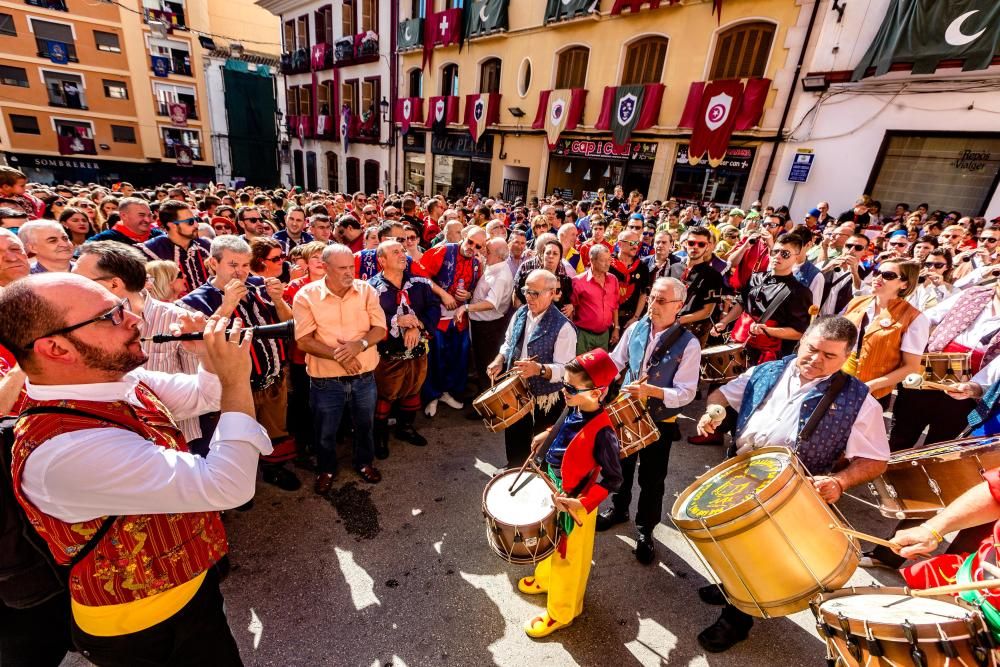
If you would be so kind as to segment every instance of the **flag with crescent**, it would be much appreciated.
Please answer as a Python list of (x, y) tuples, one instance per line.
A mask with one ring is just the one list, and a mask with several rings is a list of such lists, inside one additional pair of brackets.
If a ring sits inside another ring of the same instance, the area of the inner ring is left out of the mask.
[(422, 98), (416, 97), (407, 97), (397, 99), (395, 112), (397, 121), (400, 123), (402, 134), (407, 134), (412, 123), (419, 123), (423, 122), (423, 102)]
[(407, 50), (421, 45), (423, 41), (423, 27), (424, 19), (418, 17), (401, 21), (397, 28), (397, 43), (399, 50)]
[(463, 40), (508, 29), (508, 10), (509, 0), (465, 0)]
[(595, 129), (611, 131), (614, 144), (620, 148), (626, 145), (634, 131), (647, 129), (657, 124), (664, 90), (664, 84), (652, 84), (605, 87), (600, 116), (595, 124)]
[(547, 0), (544, 18), (545, 23), (570, 19), (574, 17), (592, 12), (599, 8), (599, 0)]
[(943, 61), (962, 61), (964, 71), (982, 70), (989, 68), (1000, 48), (1000, 3), (995, 0), (891, 0), (880, 28), (868, 49), (853, 72), (852, 80), (856, 81), (868, 76), (880, 76), (889, 72), (895, 64), (910, 66), (913, 74), (933, 74)]
[(711, 167), (716, 168), (725, 157), (743, 95), (743, 84), (738, 80), (723, 80), (708, 82), (704, 87), (689, 147), (689, 163), (696, 166), (706, 154)]
[(485, 132), (488, 126), (498, 123), (501, 93), (482, 93), (480, 94), (470, 94), (466, 96), (465, 120), (473, 140), (476, 144), (479, 139)]
[(541, 92), (535, 119), (532, 125), (532, 129), (545, 129), (548, 146), (550, 150), (554, 148), (562, 131), (576, 129), (582, 117), (587, 90), (581, 89), (569, 89), (547, 90)]

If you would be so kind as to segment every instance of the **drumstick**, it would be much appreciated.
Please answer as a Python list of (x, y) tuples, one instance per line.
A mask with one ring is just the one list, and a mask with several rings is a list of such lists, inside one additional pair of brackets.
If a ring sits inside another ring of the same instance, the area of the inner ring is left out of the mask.
[(517, 483), (529, 464), (532, 458), (529, 454), (529, 456), (522, 465), (514, 479), (509, 489), (510, 495), (515, 495), (514, 487)]
[[(537, 473), (549, 487), (553, 494), (559, 495), (561, 493), (552, 480), (532, 461), (532, 465)], [(567, 512), (577, 526), (582, 527), (583, 523), (576, 518), (571, 512)]]
[(845, 528), (831, 523), (827, 528), (839, 531), (850, 536), (875, 544), (886, 547), (896, 551), (901, 547), (887, 540), (851, 529)]
[(979, 562), (980, 567), (994, 577), (1000, 577), (1000, 568), (992, 564), (984, 560)]
[(929, 597), (975, 590), (1000, 588), (1000, 579), (988, 579), (990, 580), (975, 581), (959, 584), (954, 584), (941, 586), (919, 590), (911, 590), (910, 595), (917, 597)]
[(947, 391), (952, 389), (954, 385), (948, 385), (931, 381), (925, 380), (923, 376), (917, 373), (906, 375), (902, 383), (904, 388), (913, 389), (933, 389)]

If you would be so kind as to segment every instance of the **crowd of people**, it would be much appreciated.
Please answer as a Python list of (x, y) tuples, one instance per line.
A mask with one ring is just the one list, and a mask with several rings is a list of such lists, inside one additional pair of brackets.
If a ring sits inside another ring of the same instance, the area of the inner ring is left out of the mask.
[[(217, 589), (225, 569), (225, 537), (218, 510), (251, 508), (258, 458), (262, 481), (292, 492), (302, 485), (292, 462), (314, 471), (313, 491), (328, 494), (338, 474), (337, 439), (350, 435), (350, 466), (365, 483), (383, 481), (376, 463), (401, 445), (426, 447), (425, 429), (447, 409), (478, 421), (471, 400), (507, 374), (520, 374), (534, 398), (530, 411), (503, 431), (507, 468), (531, 459), (545, 465), (559, 491), (555, 505), (566, 515), (564, 544), (517, 585), (525, 594), (548, 593), (547, 611), (526, 623), (527, 635), (538, 638), (567, 626), (581, 611), (595, 533), (629, 521), (634, 481), (638, 481), (635, 558), (644, 565), (655, 561), (653, 530), (661, 521), (670, 449), (682, 436), (676, 420), (709, 381), (708, 408), (688, 442), (734, 455), (768, 444), (792, 447), (811, 473), (816, 491), (828, 502), (883, 473), (891, 452), (960, 437), (971, 413), (979, 415), (977, 434), (1000, 431), (991, 388), (1000, 371), (1000, 222), (899, 202), (890, 214), (865, 195), (837, 217), (825, 201), (795, 220), (786, 208), (754, 202), (748, 210), (654, 199), (618, 188), (582, 202), (548, 198), (510, 201), (471, 194), (456, 201), (410, 192), (399, 194), (172, 186), (31, 185), (19, 171), (0, 166), (0, 413), (19, 417), (13, 454), (13, 491), (60, 566), (71, 564), (72, 643), (96, 664), (128, 664), (131, 656), (158, 649), (168, 633), (180, 662), (198, 645), (217, 664), (240, 664)], [(643, 403), (657, 427), (656, 441), (619, 461), (619, 441), (603, 407), (618, 394)], [(724, 651), (747, 636), (753, 620), (708, 586), (700, 592), (706, 603), (725, 605), (720, 619), (697, 637), (707, 651)], [(904, 377), (922, 372), (926, 352), (966, 356), (966, 372), (946, 391), (901, 387)], [(940, 537), (937, 527), (903, 525), (898, 549), (870, 552), (866, 564), (898, 566)], [(702, 356), (719, 345), (736, 345), (742, 355), (737, 373), (705, 377)], [(286, 323), (292, 335), (258, 333), (242, 339), (225, 331)], [(205, 331), (202, 342), (154, 341), (153, 337)]]

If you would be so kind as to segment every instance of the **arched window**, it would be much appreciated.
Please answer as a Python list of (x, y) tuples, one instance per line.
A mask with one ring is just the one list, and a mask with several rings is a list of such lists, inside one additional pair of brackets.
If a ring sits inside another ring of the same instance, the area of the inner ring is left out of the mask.
[(586, 77), (589, 60), (589, 51), (587, 47), (580, 46), (568, 49), (558, 54), (555, 88), (560, 89), (585, 87)]
[(327, 189), (333, 192), (340, 192), (339, 175), (339, 166), (336, 154), (331, 151), (326, 152), (327, 170)]
[(736, 25), (719, 34), (709, 78), (713, 80), (726, 79), (757, 78), (764, 76), (776, 28), (774, 24), (766, 22), (755, 22)]
[(482, 63), (480, 70), (480, 93), (496, 93), (500, 92), (501, 61), (499, 58), (490, 58)]
[(414, 68), (409, 71), (408, 78), (408, 97), (422, 97), (423, 95), (422, 85), (423, 81), (423, 71), (419, 68)]
[(458, 64), (447, 64), (442, 68), (441, 83), (441, 96), (453, 96), (458, 94)]
[(648, 37), (632, 43), (627, 47), (621, 81), (621, 85), (632, 85), (652, 83), (659, 83), (662, 77), (668, 44), (668, 40), (663, 37)]

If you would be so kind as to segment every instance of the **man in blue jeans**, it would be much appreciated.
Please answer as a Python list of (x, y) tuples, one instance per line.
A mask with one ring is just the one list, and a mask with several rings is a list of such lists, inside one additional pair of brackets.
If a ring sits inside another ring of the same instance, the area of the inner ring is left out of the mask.
[(353, 467), (364, 480), (370, 483), (378, 483), (382, 476), (373, 464), (374, 445), (372, 432), (377, 391), (373, 372), (380, 360), (376, 345), (387, 333), (386, 318), (375, 289), (367, 283), (354, 278), (354, 255), (346, 245), (334, 244), (324, 250), (322, 257), (326, 267), (326, 277), (301, 287), (293, 302), (296, 342), (306, 354), (306, 365), (311, 384), (310, 401), (314, 416), (318, 469), (315, 491), (322, 496), (330, 490), (337, 470), (336, 436), (344, 411), (349, 409), (354, 427)]

